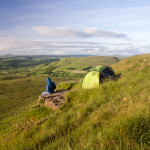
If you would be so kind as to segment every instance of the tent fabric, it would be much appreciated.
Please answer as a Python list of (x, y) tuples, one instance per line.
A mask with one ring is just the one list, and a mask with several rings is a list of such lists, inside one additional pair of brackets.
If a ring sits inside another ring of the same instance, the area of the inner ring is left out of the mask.
[(92, 70), (96, 70), (100, 72), (104, 72), (102, 71), (108, 66), (100, 65), (98, 66), (97, 66)]
[(107, 74), (104, 76), (111, 76), (115, 77), (115, 73), (111, 67), (103, 65), (98, 65), (100, 66), (96, 66), (93, 70), (96, 70), (104, 74)]
[(107, 74), (109, 76), (115, 77), (115, 72), (111, 69), (113, 68), (107, 67), (103, 70), (103, 72), (101, 73)]
[(83, 80), (82, 83), (82, 88), (84, 88), (88, 89), (93, 88), (99, 86), (99, 82), (100, 82), (99, 78), (99, 74), (101, 74), (97, 71), (92, 71), (87, 74), (86, 75)]
[(116, 77), (115, 76), (115, 73), (111, 67), (103, 65), (98, 65), (100, 66), (97, 66), (88, 73), (86, 74), (82, 81), (82, 88), (87, 89), (89, 89), (94, 88), (99, 86), (101, 82), (102, 83), (105, 79), (112, 78)]

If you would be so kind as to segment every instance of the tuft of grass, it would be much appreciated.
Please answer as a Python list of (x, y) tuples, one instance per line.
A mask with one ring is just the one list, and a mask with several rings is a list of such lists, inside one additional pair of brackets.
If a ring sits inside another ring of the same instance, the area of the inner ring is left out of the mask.
[(81, 84), (82, 83), (76, 82), (63, 82), (65, 83), (60, 83), (57, 87), (57, 89), (67, 90), (76, 89), (80, 88)]

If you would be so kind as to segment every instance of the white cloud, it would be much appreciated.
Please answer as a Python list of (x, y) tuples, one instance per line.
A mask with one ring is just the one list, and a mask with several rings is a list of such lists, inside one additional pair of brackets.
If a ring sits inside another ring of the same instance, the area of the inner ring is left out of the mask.
[(56, 55), (65, 55), (67, 53), (65, 51), (57, 50), (53, 53)]
[(106, 45), (104, 46), (100, 46), (96, 48), (84, 49), (81, 50), (81, 53), (87, 53), (93, 55), (91, 54), (96, 55), (98, 54), (99, 55), (107, 56), (105, 55), (110, 56), (114, 55), (117, 56), (130, 56), (144, 54), (150, 53), (150, 45), (144, 46), (145, 45), (135, 46), (131, 45), (125, 46), (124, 45), (120, 46), (116, 46), (112, 45), (113, 46)]
[(112, 38), (127, 38), (127, 35), (124, 34), (117, 31), (110, 31), (100, 30), (96, 28), (87, 28), (84, 32), (96, 37)]
[(150, 53), (150, 45), (143, 45), (135, 46), (129, 43), (104, 43), (80, 41), (45, 41), (43, 40), (39, 41), (23, 40), (15, 38), (5, 39), (0, 38), (1, 43), (0, 48), (0, 55), (7, 54), (26, 55), (78, 55), (82, 54), (97, 55), (107, 55), (112, 56), (110, 55), (125, 56), (129, 56), (137, 54)]
[(97, 28), (87, 28), (83, 30), (78, 30), (69, 28), (61, 27), (57, 27), (53, 28), (49, 27), (44, 27), (40, 26), (42, 27), (33, 27), (32, 29), (39, 34), (44, 35), (48, 35), (52, 37), (56, 37), (73, 38), (87, 38), (94, 37), (111, 38), (127, 38), (127, 35), (124, 34), (116, 31), (111, 31), (101, 30)]

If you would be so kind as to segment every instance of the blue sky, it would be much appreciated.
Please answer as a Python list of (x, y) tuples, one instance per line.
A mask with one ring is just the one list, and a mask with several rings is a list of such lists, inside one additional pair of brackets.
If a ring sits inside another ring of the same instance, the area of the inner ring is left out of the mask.
[(0, 55), (6, 54), (29, 55), (86, 55), (99, 55), (122, 56), (130, 56), (140, 54), (150, 53), (150, 41), (149, 43), (150, 35), (150, 1), (148, 0), (84, 0), (74, 0), (76, 1), (68, 0), (0, 0)]

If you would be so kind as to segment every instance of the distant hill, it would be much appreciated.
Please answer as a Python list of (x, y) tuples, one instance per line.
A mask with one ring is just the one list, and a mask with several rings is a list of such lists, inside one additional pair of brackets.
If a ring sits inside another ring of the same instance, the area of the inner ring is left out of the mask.
[[(101, 150), (110, 149), (134, 149), (138, 150), (143, 149), (150, 149), (150, 87), (150, 54), (142, 55), (126, 58), (112, 65), (112, 67), (117, 75), (116, 80), (112, 80), (102, 83), (98, 88), (86, 90), (82, 89), (78, 85), (75, 90), (68, 92), (66, 96), (66, 103), (56, 110), (55, 111), (51, 109), (39, 106), (35, 99), (38, 97), (38, 94), (42, 88), (41, 87), (44, 83), (41, 77), (34, 77), (10, 80), (1, 81), (1, 93), (3, 93), (3, 99), (1, 96), (1, 112), (6, 111), (4, 108), (12, 103), (7, 104), (7, 98), (9, 95), (9, 102), (12, 101), (10, 92), (14, 89), (15, 93), (18, 98), (14, 102), (19, 106), (19, 101), (23, 101), (23, 105), (20, 105), (23, 110), (18, 110), (18, 114), (13, 116), (12, 113), (8, 113), (9, 116), (2, 120), (0, 129), (1, 137), (1, 147), (4, 149), (103, 149)], [(65, 69), (72, 66), (73, 62), (75, 64), (77, 69), (84, 69), (78, 65), (83, 61), (72, 58), (72, 62), (69, 64), (65, 59), (60, 60), (60, 68)], [(29, 105), (25, 106), (26, 102), (31, 103), (34, 99), (34, 103), (29, 107)], [(67, 85), (66, 81), (62, 80), (60, 81), (65, 82), (64, 89)], [(3, 87), (7, 87), (8, 91), (6, 93)], [(73, 81), (68, 80), (68, 86)], [(80, 85), (80, 80), (76, 84)], [(21, 85), (21, 90), (19, 90), (19, 85)], [(58, 65), (58, 62), (52, 62)], [(86, 61), (91, 60), (85, 58)], [(40, 82), (36, 82), (38, 78)], [(66, 64), (67, 67), (61, 64)], [(57, 81), (59, 77), (54, 80)], [(90, 62), (88, 66), (91, 66)]]
[(18, 58), (22, 57), (31, 58), (35, 58), (48, 57), (62, 57), (60, 58), (69, 57), (83, 57), (94, 56), (92, 55), (21, 55), (7, 54), (3, 54), (5, 55), (0, 55), (0, 57), (4, 57), (5, 58), (9, 57)]
[(65, 59), (67, 58), (62, 59), (58, 62), (55, 62), (56, 65), (59, 66), (58, 69), (59, 71), (59, 69), (70, 70), (74, 69), (83, 70), (90, 67), (94, 67), (100, 64), (110, 65), (117, 62), (121, 60), (122, 58), (117, 57), (101, 56), (88, 56), (90, 57), (77, 58), (73, 58)]
[(0, 56), (2, 57), (14, 57), (14, 55), (12, 54), (6, 54), (4, 55)]
[(90, 69), (91, 68), (96, 66), (97, 65), (101, 64), (110, 65), (122, 59), (122, 58), (117, 57), (99, 56), (90, 56), (86, 57), (84, 56), (80, 57), (76, 56), (66, 56), (56, 57), (48, 56), (44, 56), (40, 55), (42, 56), (20, 56), (8, 57), (4, 57), (0, 59), (0, 76), (10, 75), (12, 76), (16, 75), (21, 76), (39, 76), (41, 75), (57, 77), (60, 76), (71, 76), (82, 77), (84, 73)]

